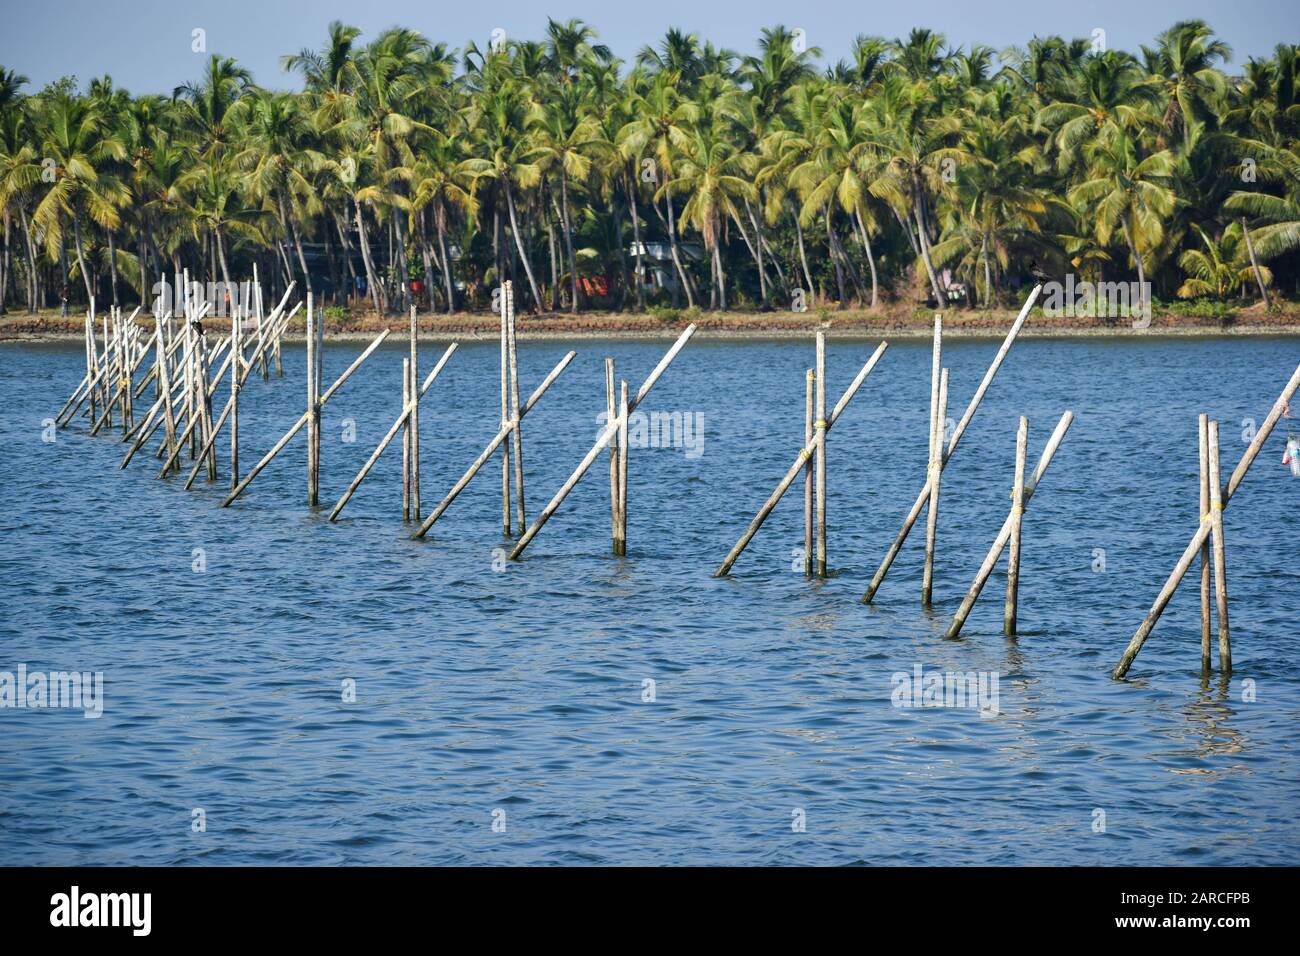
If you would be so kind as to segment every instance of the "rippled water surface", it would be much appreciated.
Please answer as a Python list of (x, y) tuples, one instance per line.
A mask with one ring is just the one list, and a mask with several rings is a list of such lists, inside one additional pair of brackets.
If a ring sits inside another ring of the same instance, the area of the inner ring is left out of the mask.
[[(69, 710), (0, 709), (0, 864), (918, 863), (1294, 863), (1297, 851), (1300, 567), (1295, 546), (1300, 485), (1280, 463), (1285, 436), (1277, 431), (1225, 515), (1235, 663), (1232, 679), (1200, 677), (1197, 574), (1190, 575), (1124, 683), (1107, 676), (1197, 523), (1197, 412), (1222, 421), (1226, 475), (1243, 450), (1243, 418), (1261, 419), (1300, 359), (1300, 341), (1284, 339), (1025, 342), (1017, 343), (944, 476), (933, 612), (919, 607), (922, 534), (914, 534), (871, 607), (857, 600), (925, 478), (929, 342), (895, 342), (829, 437), (830, 579), (812, 583), (791, 568), (803, 534), (797, 485), (725, 580), (710, 575), (798, 450), (811, 342), (693, 342), (679, 355), (643, 408), (704, 413), (703, 455), (654, 447), (631, 451), (629, 556), (610, 556), (607, 459), (602, 458), (517, 564), (501, 565), (500, 461), (491, 463), (422, 542), (410, 541), (400, 515), (400, 443), (394, 444), (336, 525), (324, 516), (397, 413), (402, 347), (382, 347), (325, 409), (321, 511), (306, 507), (305, 439), (299, 436), (230, 509), (216, 507), (228, 487), (223, 439), (220, 482), (187, 493), (145, 453), (122, 471), (120, 434), (89, 437), (84, 420), (42, 442), (42, 421), (57, 412), (85, 369), (80, 346), (0, 344), (0, 669), (103, 671), (105, 700), (100, 720)], [(668, 342), (527, 342), (521, 344), (522, 384), (529, 391), (570, 346), (579, 356), (523, 424), (530, 519), (593, 442), (604, 401), (604, 354), (636, 388)], [(466, 341), (430, 392), (422, 411), (424, 509), (441, 497), (496, 430), (499, 355), (493, 341)], [(1030, 465), (1067, 407), (1077, 419), (1026, 515), (1019, 639), (1000, 634), (1005, 576), (1000, 565), (958, 642), (943, 632), (1007, 511), (1017, 415), (1030, 416)], [(284, 379), (251, 379), (241, 406), (242, 462), (248, 469), (302, 411), (304, 352), (286, 347)], [(923, 669), (998, 674), (1001, 712), (893, 707), (891, 674)], [(960, 416), (998, 343), (949, 340), (953, 419)], [(827, 369), (833, 403), (876, 342), (832, 340)], [(327, 346), (326, 381), (343, 371), (361, 345)], [(206, 812), (206, 832), (193, 832), (194, 809)], [(424, 368), (443, 347), (423, 346)]]

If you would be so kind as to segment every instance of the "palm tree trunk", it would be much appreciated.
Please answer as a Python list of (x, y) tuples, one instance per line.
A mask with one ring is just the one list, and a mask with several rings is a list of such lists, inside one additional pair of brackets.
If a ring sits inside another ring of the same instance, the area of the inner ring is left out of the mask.
[(665, 199), (668, 213), (667, 219), (671, 254), (687, 297), (688, 307), (695, 307), (695, 300), (693, 286), (683, 266), (679, 252), (675, 222), (675, 211), (671, 195), (667, 195)]
[(445, 217), (439, 200), (439, 208), (435, 214), (435, 222), (441, 254), (447, 302), (447, 314), (452, 314), (455, 309), (455, 299), (451, 263), (445, 236)]
[(409, 277), (409, 266), (406, 251), (406, 243), (401, 224), (401, 210), (394, 207), (392, 215), (396, 246), (395, 246), (403, 315), (409, 312), (412, 302)]
[[(767, 285), (763, 254), (763, 237), (760, 223), (755, 216), (750, 203), (746, 198), (745, 203), (746, 212), (751, 224), (755, 231), (755, 241), (751, 250), (755, 257), (759, 275), (760, 285), (761, 308), (765, 311), (771, 310)], [(742, 226), (741, 231), (747, 245), (750, 244)]]
[[(548, 248), (551, 278), (550, 295), (550, 309), (554, 312), (560, 309), (559, 270), (558, 254), (554, 226), (555, 221), (549, 211), (544, 211), (548, 236)], [(545, 184), (544, 189), (547, 197), (550, 201), (550, 205), (556, 209), (556, 218), (559, 219), (558, 212), (549, 184)], [(547, 205), (544, 200), (543, 206)]]
[(1132, 240), (1127, 220), (1125, 218), (1122, 222), (1122, 230), (1128, 246), (1131, 255), (1135, 263), (1138, 276), (1139, 288), (1143, 287), (1145, 283), (1144, 267), (1140, 256)]
[(11, 218), (7, 208), (3, 215), (4, 245), (3, 259), (0, 263), (0, 314), (4, 314), (9, 281), (11, 260), (10, 241)]
[(836, 251), (833, 231), (831, 225), (831, 220), (829, 208), (824, 206), (824, 217), (826, 225), (828, 248), (834, 266), (838, 291), (838, 310), (847, 308), (843, 271), (842, 265)]
[(860, 231), (867, 257), (871, 275), (871, 296), (870, 309), (876, 309), (878, 304), (878, 276), (868, 231), (862, 218), (860, 208), (855, 206), (854, 212), (857, 224)]
[(310, 273), (306, 263), (303, 245), (301, 241), (301, 237), (296, 224), (291, 217), (289, 223), (292, 237), (299, 263), (304, 277), (305, 286), (307, 293), (313, 293), (313, 288)]
[(334, 212), (333, 216), (337, 231), (339, 235), (343, 258), (345, 263), (348, 280), (348, 287), (345, 301), (350, 302), (356, 287), (356, 272), (351, 256), (351, 247), (343, 217)]
[(644, 275), (642, 257), (643, 252), (639, 226), (639, 214), (637, 208), (634, 191), (631, 184), (631, 180), (625, 167), (623, 175), (625, 190), (628, 197), (629, 214), (632, 222), (636, 267), (636, 281), (637, 307), (639, 312), (645, 312), (644, 281)]
[(988, 252), (988, 235), (986, 231), (982, 234), (981, 253), (983, 264), (985, 283), (985, 309), (991, 308), (992, 300), (992, 286), (990, 262)]
[(799, 256), (807, 288), (807, 295), (815, 298), (815, 288), (808, 264), (803, 234), (799, 216), (799, 210), (795, 206), (794, 217)]
[(361, 202), (357, 200), (355, 204), (359, 243), (361, 247), (363, 261), (370, 293), (376, 312), (382, 316), (387, 310), (381, 306), (381, 291), (375, 277), (370, 251), (370, 246), (364, 223), (364, 219)]
[(116, 252), (114, 232), (111, 228), (106, 230), (108, 243), (111, 298), (114, 308), (119, 307), (118, 284), (118, 275), (116, 267)]
[(502, 180), (504, 185), (507, 202), (507, 209), (510, 220), (511, 230), (514, 236), (516, 246), (524, 267), (533, 300), (534, 311), (541, 312), (542, 300), (535, 280), (529, 259), (522, 245), (522, 239), (518, 228), (515, 207), (513, 201), (513, 195), (508, 178)]
[(1271, 304), (1261, 270), (1257, 260), (1246, 217), (1242, 215), (1241, 220), (1243, 233), (1252, 267), (1266, 310), (1271, 310)]
[(91, 281), (84, 260), (79, 211), (74, 208), (74, 235), (78, 266), (86, 289), (88, 303), (94, 296)]
[(725, 284), (725, 277), (720, 250), (720, 244), (715, 238), (713, 253), (716, 273), (720, 307), (722, 311), (726, 311), (727, 307)]
[(942, 306), (944, 299), (930, 255), (930, 249), (927, 237), (925, 219), (922, 210), (922, 201), (918, 187), (913, 185), (913, 210), (916, 221), (920, 253), (928, 275), (937, 305)]
[(569, 203), (567, 191), (567, 176), (561, 168), (561, 205), (563, 218), (562, 227), (568, 265), (570, 271), (572, 296), (570, 310), (573, 315), (579, 311), (579, 287), (571, 233), (571, 221)]
[(28, 288), (28, 308), (29, 314), (35, 314), (37, 310), (38, 284), (34, 249), (29, 220), (24, 206), (20, 204), (19, 209), (24, 234), (28, 266), (27, 270)]

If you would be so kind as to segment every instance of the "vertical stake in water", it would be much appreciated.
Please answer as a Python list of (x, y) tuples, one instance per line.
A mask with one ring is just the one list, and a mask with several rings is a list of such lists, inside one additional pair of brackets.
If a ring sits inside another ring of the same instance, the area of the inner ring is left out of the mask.
[[(611, 526), (611, 540), (614, 553), (617, 554), (619, 536), (618, 531), (620, 494), (619, 485), (618, 433), (609, 442), (609, 470)], [(615, 362), (613, 358), (606, 356), (605, 364), (606, 423), (617, 421), (617, 400), (615, 386)]]
[[(1200, 584), (1201, 626), (1201, 666), (1203, 674), (1209, 674), (1212, 668), (1211, 659), (1211, 564), (1210, 543), (1208, 537), (1200, 548), (1201, 579)], [(1203, 521), (1210, 513), (1208, 415), (1202, 412), (1198, 417), (1200, 493), (1198, 519)]]
[(816, 334), (815, 354), (816, 418), (814, 424), (816, 444), (815, 455), (816, 486), (815, 491), (816, 503), (817, 547), (816, 575), (825, 578), (827, 571), (826, 485), (826, 456), (825, 437), (827, 429), (825, 398), (825, 333), (819, 330)]
[(1024, 416), (1020, 416), (1017, 433), (1012, 498), (1011, 525), (1008, 555), (1006, 599), (1004, 609), (1004, 635), (1015, 636), (1017, 631), (1017, 610), (1022, 517), (1024, 509), (1024, 489), (1029, 420)]
[(629, 383), (625, 379), (621, 383), (621, 394), (619, 407), (618, 458), (618, 486), (619, 490), (617, 527), (617, 535), (615, 543), (615, 555), (626, 556), (627, 550), (628, 449)]
[[(510, 420), (508, 412), (508, 358), (507, 301), (512, 294), (512, 283), (507, 280), (502, 283), (500, 301), (500, 419), (502, 428), (506, 428)], [(507, 538), (511, 536), (510, 448), (508, 442), (502, 442), (502, 521), (503, 533)]]
[(408, 379), (410, 393), (409, 398), (415, 399), (415, 405), (410, 416), (411, 450), (411, 508), (415, 522), (422, 521), (420, 498), (420, 464), (419, 397), (419, 374), (416, 307), (413, 303), (410, 310), (410, 367)]
[(1226, 559), (1223, 523), (1223, 503), (1220, 479), (1219, 446), (1219, 426), (1217, 421), (1210, 420), (1208, 424), (1208, 473), (1210, 489), (1210, 509), (1209, 514), (1212, 527), (1215, 598), (1217, 613), (1220, 672), (1224, 674), (1231, 674), (1231, 658), (1226, 571)]
[(942, 319), (941, 313), (936, 313), (934, 318), (929, 440), (927, 472), (930, 484), (927, 509), (926, 537), (921, 602), (923, 607), (931, 606), (933, 570), (937, 530), (937, 515), (940, 487), (940, 462), (943, 451), (943, 437), (946, 413), (940, 410)]
[[(803, 567), (805, 576), (811, 576), (813, 569), (814, 525), (813, 463), (810, 456), (804, 466), (804, 530)], [(814, 391), (816, 374), (814, 369), (806, 369), (804, 448), (813, 445), (815, 402)]]
[(509, 402), (510, 417), (513, 424), (512, 435), (517, 524), (521, 532), (527, 527), (524, 487), (524, 468), (522, 458), (522, 435), (520, 425), (520, 396), (515, 327), (515, 307), (513, 293), (513, 284), (510, 283), (510, 292), (505, 301), (507, 312), (507, 345), (510, 387)]

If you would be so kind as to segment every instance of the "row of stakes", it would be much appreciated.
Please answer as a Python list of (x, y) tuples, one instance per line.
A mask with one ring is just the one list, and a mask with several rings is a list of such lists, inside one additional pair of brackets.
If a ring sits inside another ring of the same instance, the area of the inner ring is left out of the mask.
[[(283, 376), (280, 342), (302, 303), (285, 312), (293, 283), (265, 317), (256, 269), (231, 317), (231, 332), (209, 349), (202, 323), (213, 305), (192, 292), (188, 272), (175, 277), (182, 294), (182, 322), (162, 312), (150, 334), (130, 316), (112, 308), (97, 328), (93, 299), (85, 321), (86, 373), (55, 420), (64, 428), (79, 414), (90, 421), (92, 436), (119, 420), (123, 442), (130, 444), (122, 469), (159, 430), (164, 434), (154, 456), (163, 462), (158, 478), (180, 471), (186, 448), (192, 463), (185, 489), (206, 469), (208, 480), (217, 480), (216, 441), (229, 421), (231, 490), (220, 505), (227, 508), (302, 429), (307, 429), (309, 506), (319, 504), (321, 413), (325, 405), (390, 334), (382, 331), (323, 392), (323, 322), (316, 317), (310, 292), (306, 300), (307, 393), (305, 410), (274, 446), (241, 478), (239, 462), (238, 409), (240, 392), (254, 369)], [(504, 282), (501, 297), (500, 428), (438, 504), (424, 516), (421, 503), (419, 406), (458, 346), (453, 342), (421, 381), (415, 310), (410, 311), (409, 355), (403, 359), (402, 410), (327, 516), (334, 522), (399, 433), (403, 440), (402, 518), (419, 523), (412, 537), (421, 540), (500, 448), (502, 484), (502, 527), (507, 538), (520, 534), (508, 556), (516, 561), (599, 457), (608, 450), (613, 553), (627, 554), (628, 420), (693, 335), (694, 323), (683, 331), (634, 394), (625, 380), (617, 383), (613, 359), (605, 358), (606, 423), (590, 450), (530, 525), (527, 521), (521, 422), (577, 355), (570, 350), (521, 403), (512, 282)], [(1123, 678), (1196, 557), (1201, 561), (1201, 660), (1204, 673), (1211, 669), (1211, 581), (1217, 621), (1220, 669), (1232, 671), (1222, 513), (1300, 385), (1299, 365), (1224, 486), (1220, 484), (1218, 423), (1200, 415), (1200, 523), (1111, 676)], [(817, 577), (827, 576), (826, 437), (888, 348), (882, 341), (827, 414), (824, 332), (816, 332), (815, 367), (806, 371), (804, 446), (714, 574), (724, 578), (791, 486), (803, 476), (804, 572)], [(861, 599), (870, 604), (923, 511), (927, 516), (921, 604), (931, 606), (937, 523), (942, 476), (1042, 289), (1034, 286), (950, 435), (946, 432), (950, 370), (942, 365), (942, 316), (934, 316), (927, 478)], [(1066, 409), (1028, 473), (1029, 419), (1019, 417), (1010, 509), (945, 635), (956, 639), (1003, 553), (1007, 552), (1004, 634), (1016, 635), (1023, 516), (1074, 418)], [(213, 397), (227, 376), (230, 393), (218, 417), (213, 416)], [(135, 405), (152, 384), (155, 399), (145, 416), (136, 416)], [(137, 380), (142, 364), (152, 355), (153, 365)]]

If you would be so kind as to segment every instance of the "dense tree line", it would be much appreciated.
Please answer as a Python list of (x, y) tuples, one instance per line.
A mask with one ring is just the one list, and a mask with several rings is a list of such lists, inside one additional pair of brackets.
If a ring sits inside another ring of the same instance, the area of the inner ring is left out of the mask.
[[(781, 26), (763, 31), (753, 55), (739, 55), (674, 29), (627, 64), (616, 59), (586, 24), (550, 21), (543, 40), (467, 46), (461, 55), (408, 29), (390, 29), (364, 44), (357, 28), (333, 22), (324, 47), (284, 57), (282, 66), (303, 79), (302, 93), (262, 88), (233, 60), (212, 55), (199, 78), (168, 95), (131, 95), (105, 76), (80, 89), (71, 77), (27, 94), (25, 78), (0, 67), (0, 201), (4, 240), (0, 308), (47, 308), (63, 299), (131, 304), (183, 265), (199, 280), (241, 281), (256, 262), (265, 283), (282, 289), (290, 279), (326, 298), (365, 297), (376, 310), (484, 308), (500, 279), (511, 278), (525, 309), (786, 307), (798, 301), (876, 306), (890, 299), (952, 299), (983, 308), (1010, 298), (1031, 267), (1091, 280), (1150, 281), (1160, 298), (1257, 299), (1265, 287), (1293, 295), (1300, 275), (1300, 46), (1287, 45), (1229, 75), (1229, 48), (1200, 20), (1175, 24), (1135, 55), (1088, 40), (1033, 38), (1023, 49), (949, 48), (943, 36), (920, 28), (899, 41), (860, 35), (849, 59), (821, 70), (818, 50)], [(652, 264), (665, 281), (646, 287)]]

